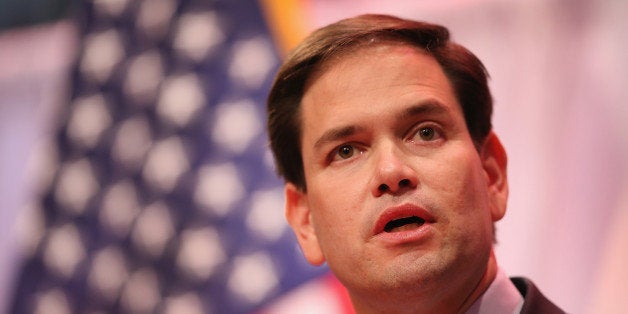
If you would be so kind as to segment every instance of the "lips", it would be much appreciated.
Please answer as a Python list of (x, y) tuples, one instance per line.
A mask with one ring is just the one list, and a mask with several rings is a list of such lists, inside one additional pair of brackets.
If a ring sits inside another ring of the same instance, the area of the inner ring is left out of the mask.
[(424, 235), (426, 227), (435, 222), (434, 217), (426, 210), (418, 206), (411, 204), (403, 204), (403, 205), (392, 207), (387, 209), (381, 214), (376, 223), (373, 232), (374, 235), (394, 239), (403, 239), (407, 240)]

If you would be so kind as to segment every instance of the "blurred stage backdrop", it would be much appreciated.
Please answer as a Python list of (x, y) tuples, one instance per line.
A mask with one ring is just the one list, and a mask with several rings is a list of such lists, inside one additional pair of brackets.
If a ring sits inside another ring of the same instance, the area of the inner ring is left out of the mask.
[(628, 2), (617, 0), (577, 1), (517, 1), (495, 0), (395, 1), (355, 0), (351, 1), (108, 0), (76, 1), (53, 0), (7, 1), (0, 3), (0, 216), (0, 312), (22, 313), (351, 313), (346, 293), (326, 268), (314, 268), (306, 264), (284, 219), (281, 181), (275, 175), (266, 139), (264, 113), (266, 93), (283, 54), (313, 28), (360, 13), (386, 13), (444, 24), (458, 41), (476, 53), (489, 69), (495, 101), (494, 125), (509, 154), (510, 199), (506, 218), (498, 224), (497, 260), (509, 275), (527, 275), (555, 302), (571, 313), (619, 313), (628, 308), (628, 110)]

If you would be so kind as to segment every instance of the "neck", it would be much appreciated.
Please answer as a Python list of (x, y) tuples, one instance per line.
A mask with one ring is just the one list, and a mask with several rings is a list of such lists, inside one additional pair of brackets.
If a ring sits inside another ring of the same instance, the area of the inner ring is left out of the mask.
[(422, 297), (410, 297), (404, 296), (399, 300), (391, 300), (392, 302), (368, 302), (361, 302), (352, 296), (352, 302), (356, 312), (360, 314), (391, 313), (463, 313), (469, 309), (477, 299), (481, 297), (488, 288), (495, 278), (497, 273), (497, 266), (496, 259), (492, 249), (487, 264), (487, 265), (480, 279), (473, 280), (470, 284), (458, 289), (451, 289), (454, 287), (439, 287), (437, 291), (432, 291), (432, 293), (427, 293)]
[(495, 278), (497, 273), (497, 265), (493, 250), (491, 252), (488, 262), (486, 270), (484, 274), (476, 286), (468, 296), (467, 296), (457, 312), (458, 313), (463, 313), (471, 307), (475, 301), (483, 295), (491, 284)]

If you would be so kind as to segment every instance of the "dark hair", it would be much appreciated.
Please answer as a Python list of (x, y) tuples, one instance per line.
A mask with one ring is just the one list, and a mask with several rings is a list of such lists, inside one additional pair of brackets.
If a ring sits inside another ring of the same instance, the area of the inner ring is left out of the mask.
[(271, 148), (275, 157), (278, 174), (305, 192), (306, 188), (301, 148), (301, 128), (300, 105), (308, 80), (324, 64), (326, 59), (376, 40), (387, 42), (397, 42), (419, 48), (435, 58), (448, 78), (462, 107), (467, 127), (477, 148), (482, 144), (491, 130), (492, 99), (487, 82), (488, 74), (480, 60), (467, 49), (449, 40), (449, 31), (443, 26), (384, 15), (361, 15), (356, 17), (343, 20), (317, 30), (311, 34), (289, 54), (278, 72), (268, 97), (268, 128)]

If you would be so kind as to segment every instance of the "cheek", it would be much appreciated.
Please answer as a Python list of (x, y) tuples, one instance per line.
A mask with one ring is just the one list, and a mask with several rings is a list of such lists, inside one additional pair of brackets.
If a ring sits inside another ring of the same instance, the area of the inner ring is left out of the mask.
[(319, 181), (312, 180), (312, 185), (308, 185), (308, 204), (312, 212), (312, 218), (319, 245), (329, 265), (351, 265), (353, 257), (360, 255), (362, 239), (364, 232), (363, 223), (361, 219), (366, 202), (363, 198), (364, 193), (359, 192), (365, 188), (360, 188), (357, 183), (352, 184), (344, 177), (342, 182), (326, 180), (324, 185)]
[(308, 190), (309, 198), (309, 206), (312, 212), (312, 218), (315, 230), (322, 248), (325, 251), (333, 245), (340, 245), (340, 242), (344, 241), (356, 231), (351, 228), (357, 225), (355, 211), (359, 210), (352, 205), (356, 203), (352, 195), (350, 195), (350, 191), (339, 189), (326, 188), (324, 189), (316, 189)]
[(356, 171), (347, 175), (339, 175), (328, 170), (327, 172), (309, 176), (312, 179), (307, 182), (308, 190), (308, 199), (310, 207), (315, 209), (315, 220), (320, 228), (343, 229), (356, 225), (356, 219), (362, 209), (359, 204), (365, 204), (365, 199), (368, 189), (361, 180), (364, 176), (364, 172)]
[(450, 158), (439, 161), (439, 164), (430, 168), (434, 172), (429, 176), (432, 180), (424, 182), (427, 188), (433, 189), (441, 197), (440, 201), (441, 209), (453, 216), (461, 216), (461, 219), (471, 219), (486, 216), (490, 221), (490, 212), (488, 204), (488, 196), (487, 183), (485, 175), (479, 159), (475, 154), (469, 153), (465, 154), (452, 155)]
[(450, 249), (462, 258), (471, 260), (476, 255), (489, 250), (492, 242), (493, 232), (485, 177), (480, 164), (473, 158), (458, 158), (433, 169), (433, 181), (425, 182), (426, 194), (430, 194), (431, 203), (440, 215), (443, 223), (442, 247)]

